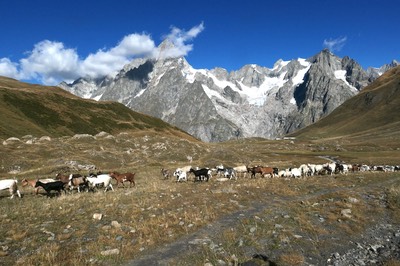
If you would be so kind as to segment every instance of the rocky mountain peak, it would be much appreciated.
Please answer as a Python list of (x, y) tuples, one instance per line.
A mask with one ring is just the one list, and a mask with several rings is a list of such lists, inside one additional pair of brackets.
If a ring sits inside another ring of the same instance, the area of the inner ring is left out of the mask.
[(371, 82), (374, 78), (369, 74), (354, 60), (348, 57), (340, 58), (327, 49), (307, 59), (298, 58), (289, 61), (277, 60), (272, 69), (257, 65), (249, 64), (236, 71), (229, 72), (221, 67), (212, 70), (202, 69), (195, 69), (181, 56), (176, 56), (178, 51), (172, 42), (167, 39), (160, 44), (158, 57), (151, 59), (136, 59), (124, 67), (114, 79), (106, 79), (94, 81), (78, 80), (72, 84), (60, 84), (61, 87), (79, 96), (101, 100), (111, 100), (120, 102), (134, 110), (157, 117), (182, 129), (200, 139), (207, 142), (224, 141), (241, 137), (253, 137), (276, 138), (311, 124), (328, 114)]
[(335, 55), (328, 49), (323, 49), (323, 50), (314, 56), (309, 60), (312, 64), (316, 64), (327, 70), (329, 69), (334, 71), (340, 69), (341, 65), (341, 61), (340, 58)]

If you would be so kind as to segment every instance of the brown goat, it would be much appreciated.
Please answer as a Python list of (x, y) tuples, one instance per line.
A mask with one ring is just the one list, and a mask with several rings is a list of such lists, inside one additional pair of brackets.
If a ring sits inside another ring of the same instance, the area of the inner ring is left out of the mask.
[(125, 181), (129, 181), (130, 183), (130, 187), (131, 187), (133, 183), (134, 188), (135, 186), (135, 173), (131, 173), (129, 172), (121, 174), (115, 171), (111, 172), (108, 174), (117, 181), (117, 188), (119, 184), (119, 183), (123, 183), (122, 184), (124, 188), (124, 183)]

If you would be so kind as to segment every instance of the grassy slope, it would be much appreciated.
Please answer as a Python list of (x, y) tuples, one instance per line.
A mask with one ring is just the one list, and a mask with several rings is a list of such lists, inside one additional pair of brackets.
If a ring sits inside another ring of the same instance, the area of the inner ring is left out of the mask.
[(168, 124), (159, 119), (135, 112), (119, 103), (113, 102), (98, 102), (91, 100), (85, 100), (75, 96), (57, 87), (35, 85), (24, 83), (0, 76), (0, 138), (19, 137), (26, 135), (33, 135), (38, 136), (47, 135), (55, 137), (78, 134), (95, 134), (104, 131), (114, 134), (123, 131), (153, 130), (166, 133), (177, 134), (190, 139), (194, 139), (179, 129)]
[(310, 139), (331, 138), (345, 138), (356, 141), (366, 141), (370, 140), (381, 141), (386, 141), (390, 140), (398, 143), (400, 139), (400, 118), (398, 115), (400, 112), (400, 68), (398, 67), (386, 73), (369, 86), (362, 90), (359, 94), (345, 102), (329, 115), (312, 125), (308, 127), (291, 134), (293, 136)]

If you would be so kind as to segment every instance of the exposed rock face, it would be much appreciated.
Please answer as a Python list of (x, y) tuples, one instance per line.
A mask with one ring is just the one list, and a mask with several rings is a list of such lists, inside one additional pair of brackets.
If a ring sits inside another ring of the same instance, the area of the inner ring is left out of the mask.
[(386, 64), (379, 68), (373, 68), (371, 67), (367, 69), (367, 74), (373, 79), (375, 79), (390, 69), (391, 69), (399, 65), (400, 65), (400, 62), (393, 60), (390, 64)]
[[(197, 70), (192, 68), (184, 58), (136, 59), (124, 67), (114, 79), (108, 77), (96, 80), (80, 79), (71, 84), (61, 83), (61, 87), (79, 96), (99, 100), (111, 100), (120, 102), (134, 110), (157, 117), (182, 129), (202, 140), (210, 142), (223, 141), (239, 137), (253, 137), (276, 138), (311, 124), (329, 113), (372, 81), (375, 77), (363, 70), (359, 64), (348, 57), (340, 58), (334, 55), (327, 49), (308, 59), (297, 59), (289, 61), (278, 60), (272, 69), (256, 65), (246, 65), (239, 70), (228, 73), (225, 69), (217, 68), (210, 70), (203, 69)], [(161, 47), (169, 44), (164, 42)]]

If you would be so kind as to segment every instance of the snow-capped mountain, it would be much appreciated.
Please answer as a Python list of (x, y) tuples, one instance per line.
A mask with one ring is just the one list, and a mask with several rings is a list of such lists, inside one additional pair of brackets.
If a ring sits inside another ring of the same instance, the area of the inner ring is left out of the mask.
[[(164, 58), (160, 55), (160, 59), (136, 59), (122, 69), (115, 78), (109, 77), (95, 80), (82, 78), (71, 84), (61, 83), (59, 86), (81, 97), (99, 100), (111, 100), (120, 102), (134, 110), (157, 117), (182, 129), (204, 141), (212, 142), (223, 141), (239, 137), (253, 137), (276, 138), (311, 124), (328, 114), (371, 82), (374, 77), (363, 70), (361, 66), (349, 57), (339, 58), (326, 49), (307, 60), (300, 58), (289, 61), (278, 60), (272, 69), (256, 65), (246, 65), (237, 71), (227, 72), (224, 68), (206, 69), (195, 69), (183, 58)], [(171, 44), (166, 41), (159, 46), (162, 55), (162, 48)]]

